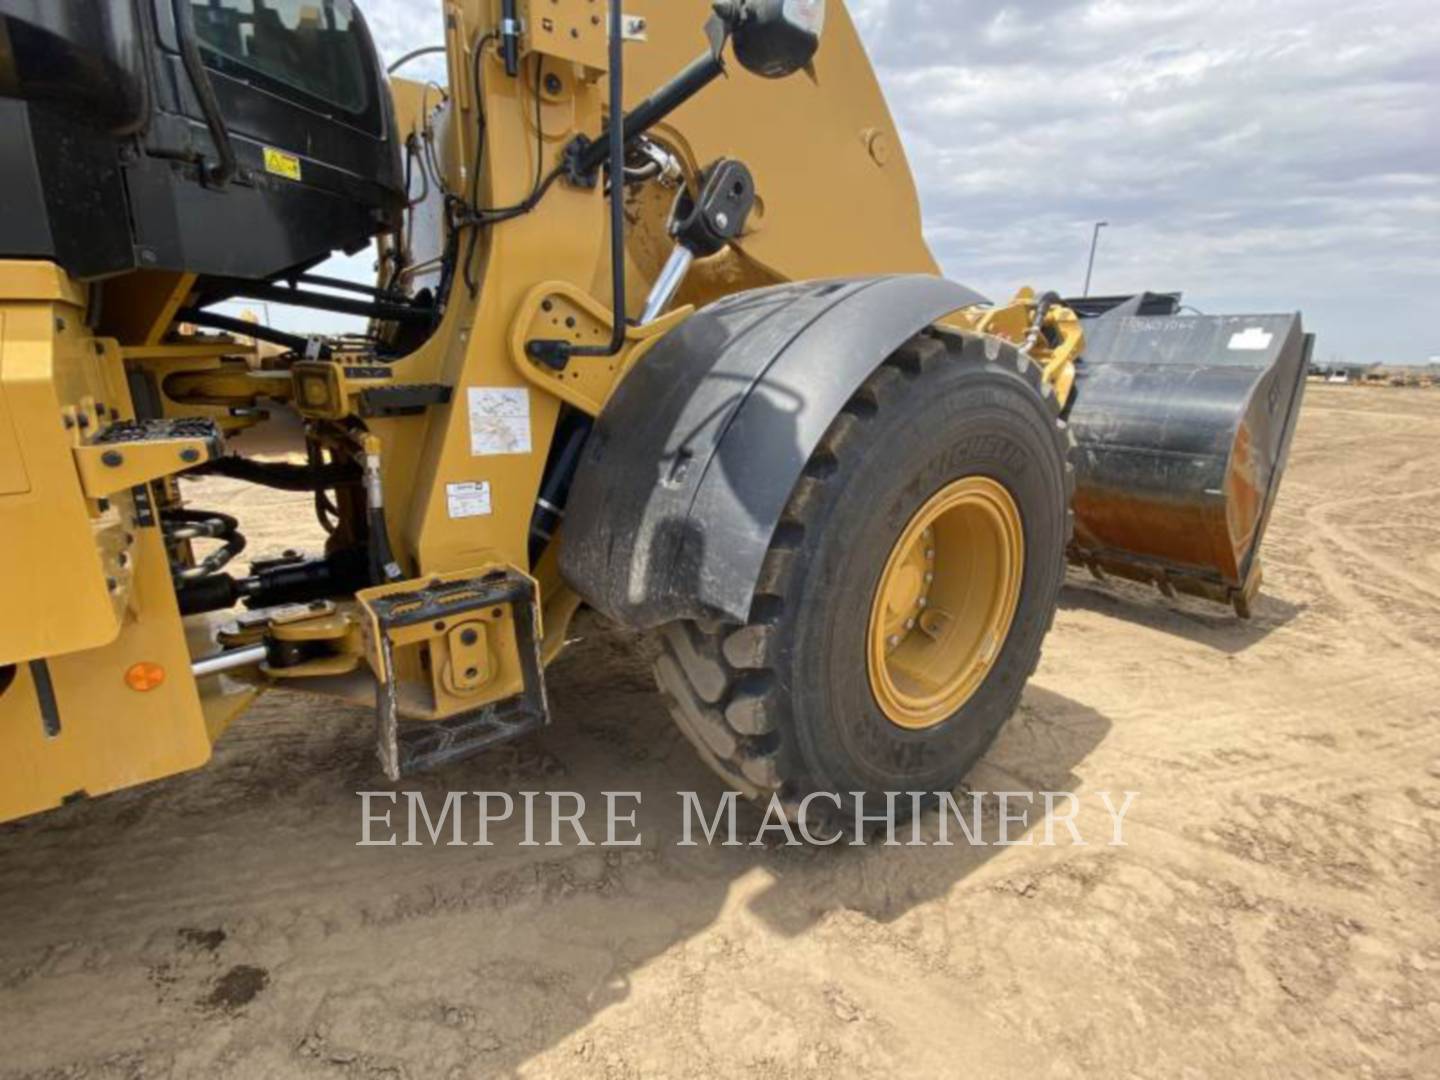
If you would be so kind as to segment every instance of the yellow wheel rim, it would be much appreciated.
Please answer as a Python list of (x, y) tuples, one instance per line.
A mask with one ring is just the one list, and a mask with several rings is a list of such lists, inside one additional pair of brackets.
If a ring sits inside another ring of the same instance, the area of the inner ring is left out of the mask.
[(1018, 507), (1004, 486), (986, 477), (969, 477), (945, 486), (922, 507), (899, 537), (889, 557), (873, 598), (868, 635), (868, 677), (877, 703), (892, 722), (910, 731), (934, 728), (956, 713), (978, 689), (998, 656), (1010, 630), (1019, 601), (1024, 565), (1024, 536)]

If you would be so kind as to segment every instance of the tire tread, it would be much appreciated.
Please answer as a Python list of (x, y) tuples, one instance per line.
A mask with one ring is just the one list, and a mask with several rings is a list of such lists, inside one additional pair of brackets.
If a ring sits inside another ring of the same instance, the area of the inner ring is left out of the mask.
[[(696, 623), (671, 624), (660, 631), (656, 676), (678, 725), (718, 776), (750, 798), (763, 799), (777, 793), (797, 807), (806, 782), (798, 762), (788, 760), (783, 739), (788, 702), (776, 670), (777, 625), (781, 623), (805, 536), (819, 524), (829, 489), (873, 421), (898, 395), (904, 384), (945, 361), (998, 366), (995, 339), (933, 328), (916, 336), (884, 362), (852, 396), (813, 454), (788, 503), (762, 569), (749, 623), (703, 629)], [(1041, 367), (1008, 343), (1001, 346), (1054, 417), (1053, 437), (1064, 464), (1066, 505), (1064, 543), (1057, 548), (1058, 581), (1064, 581), (1065, 552), (1073, 536), (1075, 476), (1071, 459), (1075, 442), (1054, 392), (1047, 394)], [(1038, 650), (1034, 666), (1015, 687), (1015, 704), (1040, 660)], [(1046, 635), (1054, 625), (1059, 585), (1050, 605)]]

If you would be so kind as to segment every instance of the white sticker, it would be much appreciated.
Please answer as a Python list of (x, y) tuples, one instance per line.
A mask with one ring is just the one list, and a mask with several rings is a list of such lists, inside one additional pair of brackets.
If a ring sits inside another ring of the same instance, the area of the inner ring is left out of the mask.
[(530, 454), (532, 450), (529, 392), (527, 388), (470, 388), (469, 393), (469, 415), (473, 456), (484, 456)]
[(489, 482), (447, 484), (447, 495), (449, 518), (458, 519), (492, 515), (491, 486)]
[(1228, 349), (1238, 351), (1265, 351), (1270, 347), (1274, 339), (1274, 335), (1260, 327), (1252, 327), (1231, 336)]

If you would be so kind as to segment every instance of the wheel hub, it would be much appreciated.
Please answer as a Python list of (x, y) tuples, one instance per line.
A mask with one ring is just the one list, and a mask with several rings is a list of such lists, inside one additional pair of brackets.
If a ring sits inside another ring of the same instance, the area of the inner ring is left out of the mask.
[(925, 730), (943, 723), (966, 703), (983, 682), (1007, 638), (1018, 605), (1024, 565), (1024, 535), (1019, 510), (1006, 487), (987, 477), (967, 477), (944, 487), (921, 508), (896, 541), (879, 580), (872, 604), (868, 637), (868, 677), (877, 703), (892, 723), (910, 730)]

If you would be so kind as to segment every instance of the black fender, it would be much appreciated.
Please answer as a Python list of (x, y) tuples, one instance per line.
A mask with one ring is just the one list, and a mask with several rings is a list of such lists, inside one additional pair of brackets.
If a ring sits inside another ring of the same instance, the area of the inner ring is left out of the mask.
[(617, 387), (584, 450), (567, 507), (560, 557), (563, 578), (590, 605), (625, 627), (648, 629), (686, 618), (745, 622), (771, 541), (802, 472), (827, 430), (865, 380), (906, 341), (945, 315), (986, 300), (968, 288), (930, 275), (905, 275), (790, 284), (734, 295), (698, 312), (655, 345)]

